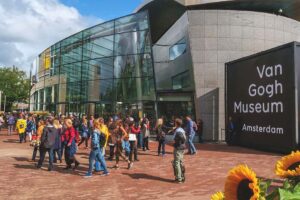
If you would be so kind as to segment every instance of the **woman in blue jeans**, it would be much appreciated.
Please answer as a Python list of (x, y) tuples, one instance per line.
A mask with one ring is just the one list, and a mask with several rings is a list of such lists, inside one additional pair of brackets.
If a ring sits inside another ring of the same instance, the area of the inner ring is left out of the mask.
[(166, 130), (164, 126), (163, 125), (163, 119), (161, 118), (157, 120), (156, 128), (157, 136), (157, 140), (159, 144), (158, 147), (158, 155), (159, 157), (162, 152), (162, 156), (165, 156), (165, 146), (166, 140), (165, 142), (166, 134)]
[(94, 130), (92, 134), (91, 145), (91, 151), (89, 157), (89, 169), (85, 176), (86, 178), (91, 177), (92, 177), (92, 173), (94, 165), (94, 164), (96, 160), (100, 162), (104, 172), (103, 173), (101, 176), (105, 176), (109, 175), (106, 164), (104, 156), (102, 154), (100, 146), (100, 123), (98, 119), (96, 120), (94, 120)]

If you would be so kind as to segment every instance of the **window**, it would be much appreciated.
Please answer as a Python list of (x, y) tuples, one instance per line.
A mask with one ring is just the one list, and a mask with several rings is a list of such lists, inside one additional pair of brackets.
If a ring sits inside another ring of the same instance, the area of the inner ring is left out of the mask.
[(182, 39), (177, 42), (177, 43), (170, 47), (169, 52), (169, 58), (170, 60), (174, 60), (178, 57), (185, 53), (186, 51), (186, 40), (187, 39), (183, 38)]
[(190, 82), (189, 81), (191, 80), (189, 76), (189, 71), (185, 71), (185, 72), (179, 74), (173, 77), (172, 78), (172, 86), (174, 90), (176, 90), (189, 87), (190, 86)]

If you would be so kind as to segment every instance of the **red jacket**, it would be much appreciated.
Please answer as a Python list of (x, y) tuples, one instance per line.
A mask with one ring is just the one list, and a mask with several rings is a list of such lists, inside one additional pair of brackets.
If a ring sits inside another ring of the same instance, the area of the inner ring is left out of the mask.
[(135, 134), (139, 134), (140, 132), (140, 127), (136, 128), (133, 126), (131, 128), (131, 133)]
[(66, 129), (64, 136), (64, 141), (67, 141), (67, 145), (71, 145), (73, 140), (74, 140), (76, 135), (75, 130), (72, 126), (71, 128)]

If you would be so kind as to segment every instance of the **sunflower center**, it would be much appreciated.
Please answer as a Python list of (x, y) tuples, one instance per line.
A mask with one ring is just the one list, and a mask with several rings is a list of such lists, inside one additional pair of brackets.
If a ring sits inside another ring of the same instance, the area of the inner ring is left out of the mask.
[(238, 186), (237, 191), (237, 199), (240, 200), (249, 200), (253, 195), (254, 194), (251, 188), (249, 188), (249, 184), (252, 182), (247, 179), (245, 179), (241, 181)]
[(288, 167), (288, 170), (295, 170), (298, 166), (299, 168), (300, 162), (295, 162), (297, 163), (294, 163)]

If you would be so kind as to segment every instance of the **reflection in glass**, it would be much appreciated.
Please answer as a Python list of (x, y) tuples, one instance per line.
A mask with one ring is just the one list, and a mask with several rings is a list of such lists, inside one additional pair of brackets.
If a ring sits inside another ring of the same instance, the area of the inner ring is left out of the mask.
[(186, 44), (186, 40), (187, 39), (183, 38), (174, 45), (171, 48), (170, 46), (169, 53), (169, 58), (170, 60), (174, 60), (181, 55), (185, 53), (187, 45)]

